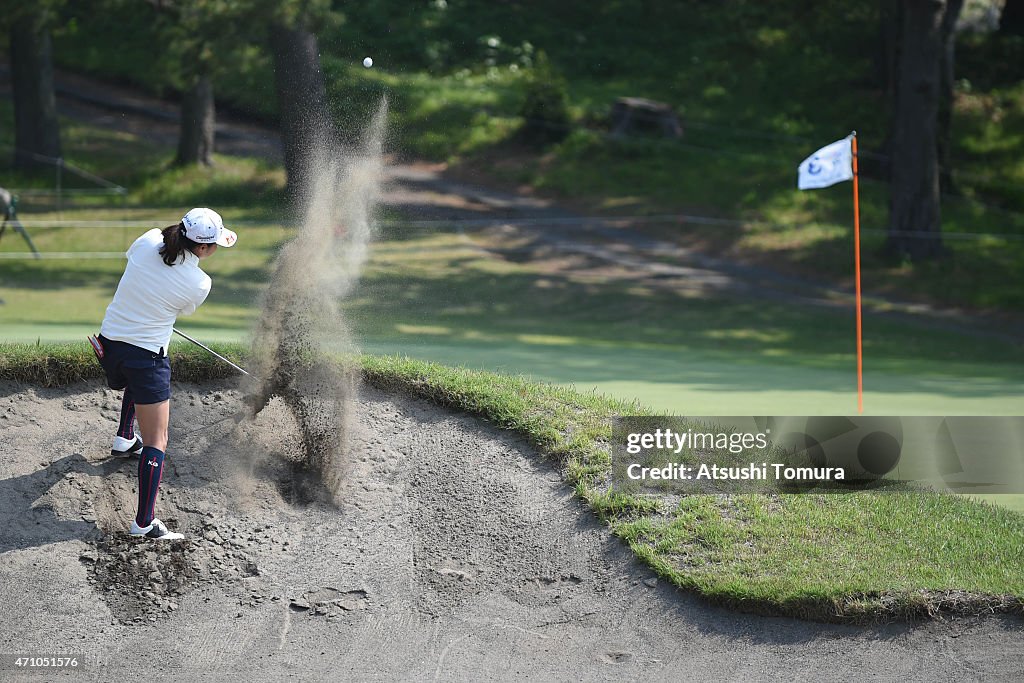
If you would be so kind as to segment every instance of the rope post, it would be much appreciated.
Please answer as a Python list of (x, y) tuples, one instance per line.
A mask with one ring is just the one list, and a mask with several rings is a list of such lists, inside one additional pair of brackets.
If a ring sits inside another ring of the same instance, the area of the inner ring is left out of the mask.
[(63, 159), (62, 157), (58, 157), (55, 164), (56, 170), (56, 180), (57, 202), (57, 209), (58, 219), (62, 218), (62, 177)]

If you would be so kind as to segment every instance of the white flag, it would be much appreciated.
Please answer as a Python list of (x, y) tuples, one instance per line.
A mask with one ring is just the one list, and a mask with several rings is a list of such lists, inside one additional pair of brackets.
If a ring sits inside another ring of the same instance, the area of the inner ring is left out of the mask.
[(845, 138), (820, 149), (802, 162), (798, 169), (798, 188), (802, 190), (823, 188), (853, 178), (851, 145), (850, 138)]

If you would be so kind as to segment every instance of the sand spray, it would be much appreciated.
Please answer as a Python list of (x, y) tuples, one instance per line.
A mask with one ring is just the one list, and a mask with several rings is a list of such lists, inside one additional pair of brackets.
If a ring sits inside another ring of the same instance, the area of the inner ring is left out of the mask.
[(251, 371), (256, 378), (245, 388), (254, 418), (275, 395), (282, 399), (296, 419), (304, 453), (294, 462), (299, 473), (316, 480), (333, 496), (338, 493), (344, 474), (346, 443), (358, 385), (357, 345), (339, 304), (357, 282), (368, 254), (368, 245), (374, 234), (374, 216), (384, 167), (382, 149), (386, 132), (387, 102), (383, 97), (356, 148), (342, 150), (332, 139), (316, 146), (307, 162), (307, 187), (302, 203), (303, 220), (295, 237), (283, 246), (275, 262), (273, 276), (261, 302), (261, 313), (253, 332)]

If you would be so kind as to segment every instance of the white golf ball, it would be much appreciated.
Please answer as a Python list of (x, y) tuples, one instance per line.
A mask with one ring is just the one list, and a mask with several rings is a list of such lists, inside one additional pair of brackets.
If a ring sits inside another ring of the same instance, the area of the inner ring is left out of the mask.
[(363, 61), (363, 66), (367, 68), (368, 68), (372, 67), (373, 63), (373, 59), (369, 57), (365, 57)]

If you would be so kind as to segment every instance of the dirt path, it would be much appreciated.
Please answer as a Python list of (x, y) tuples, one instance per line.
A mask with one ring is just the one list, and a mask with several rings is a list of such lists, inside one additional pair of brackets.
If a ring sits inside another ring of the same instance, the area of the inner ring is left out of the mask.
[(559, 474), (521, 442), (465, 416), (364, 387), (340, 507), (303, 503), (287, 458), (298, 447), (295, 426), (285, 407), (272, 403), (255, 422), (232, 432), (230, 418), (240, 407), (240, 393), (228, 385), (175, 385), (170, 454), (157, 510), (190, 538), (161, 547), (122, 536), (134, 507), (135, 463), (106, 456), (118, 409), (117, 394), (93, 384), (45, 391), (0, 383), (0, 594), (0, 652), (82, 653), (86, 656), (88, 680), (161, 678), (272, 681), (291, 676), (323, 680), (865, 680), (1019, 680), (1024, 627), (1020, 620), (998, 618), (859, 628), (750, 616), (717, 609), (659, 582), (570, 495)]

